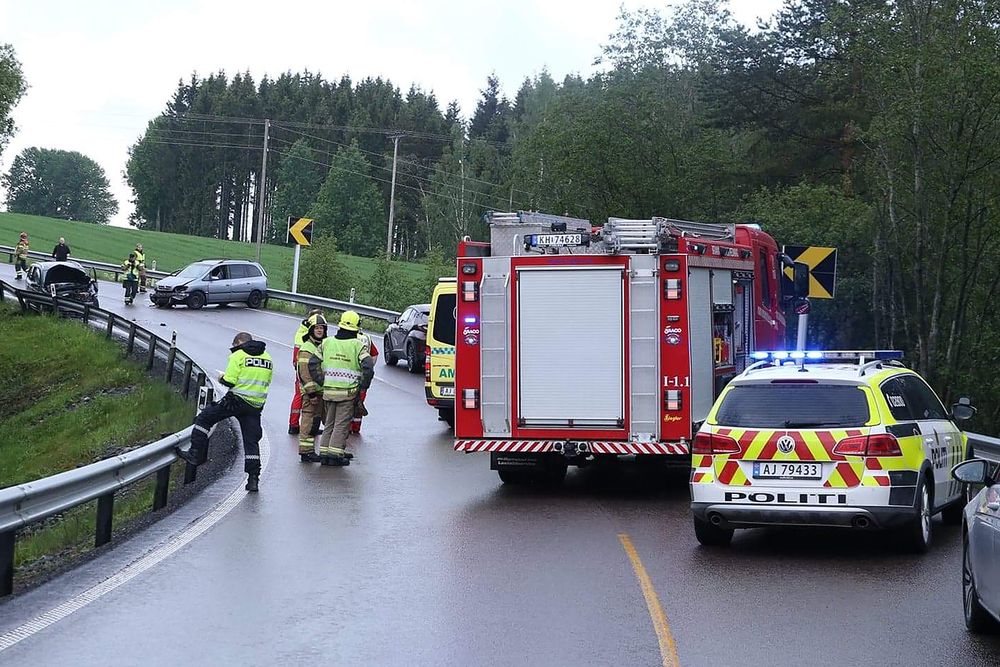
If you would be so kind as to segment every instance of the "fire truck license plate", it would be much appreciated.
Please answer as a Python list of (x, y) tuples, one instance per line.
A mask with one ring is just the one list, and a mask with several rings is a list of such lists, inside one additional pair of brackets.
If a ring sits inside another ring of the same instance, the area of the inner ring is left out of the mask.
[(533, 246), (576, 246), (584, 244), (582, 234), (578, 233), (567, 233), (565, 234), (543, 234), (531, 235), (529, 238), (529, 244)]
[(784, 462), (753, 462), (753, 477), (757, 479), (822, 479), (822, 465), (818, 463)]

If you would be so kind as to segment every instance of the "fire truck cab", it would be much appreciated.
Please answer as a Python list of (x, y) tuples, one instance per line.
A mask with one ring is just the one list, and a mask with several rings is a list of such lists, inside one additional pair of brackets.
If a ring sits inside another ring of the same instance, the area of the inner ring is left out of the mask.
[(779, 250), (774, 240), (755, 226), (699, 223), (659, 218), (644, 220), (611, 219), (601, 228), (586, 220), (528, 212), (488, 214), (490, 245), (460, 243), (457, 264), (455, 451), (491, 453), (491, 466), (505, 483), (538, 479), (561, 482), (568, 465), (587, 465), (602, 457), (630, 455), (689, 461), (691, 441), (727, 382), (745, 369), (754, 350), (783, 346), (785, 323), (779, 291)]

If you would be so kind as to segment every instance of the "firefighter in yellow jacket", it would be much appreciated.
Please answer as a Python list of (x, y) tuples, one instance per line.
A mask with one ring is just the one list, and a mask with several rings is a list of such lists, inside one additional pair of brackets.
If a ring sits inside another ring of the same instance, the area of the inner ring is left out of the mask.
[(323, 408), (323, 393), (324, 383), (322, 345), (327, 333), (327, 323), (322, 314), (314, 314), (308, 320), (306, 331), (297, 342), (297, 377), (302, 396), (301, 405), (299, 443), (299, 456), (304, 461), (316, 461), (315, 438), (319, 434)]
[(18, 243), (15, 248), (15, 263), (16, 279), (19, 280), (26, 277), (28, 268), (27, 261), (30, 247), (27, 234), (21, 231)]
[(142, 244), (141, 243), (137, 243), (133, 252), (138, 270), (139, 287), (138, 291), (143, 293), (147, 292), (147, 277), (146, 272), (145, 257)]
[(199, 465), (207, 459), (210, 429), (218, 422), (235, 416), (239, 424), (244, 448), (245, 470), (248, 476), (246, 490), (257, 492), (261, 467), (259, 445), (262, 436), (261, 415), (267, 396), (272, 377), (273, 366), (272, 359), (265, 349), (265, 343), (253, 339), (249, 333), (241, 332), (234, 338), (226, 370), (220, 379), (221, 383), (230, 388), (222, 400), (207, 407), (196, 417), (192, 432), (190, 450), (177, 450), (178, 457), (193, 465)]
[(345, 451), (352, 419), (360, 406), (360, 392), (367, 390), (374, 376), (374, 360), (369, 351), (369, 346), (359, 335), (360, 318), (355, 311), (346, 311), (341, 316), (336, 335), (325, 339), (322, 346), (324, 379), (323, 393), (325, 416), (325, 428), (321, 441), (319, 454), (321, 458), (340, 465), (348, 463), (352, 455)]
[[(301, 389), (301, 384), (297, 376), (296, 379), (293, 392), (292, 404), (290, 408), (288, 434), (297, 436), (300, 432), (300, 421), (302, 409), (302, 403), (303, 399)], [(308, 331), (310, 319), (316, 315), (323, 315), (323, 311), (319, 309), (314, 309), (309, 311), (305, 319), (302, 320), (294, 336), (293, 343), (293, 364), (297, 369), (299, 348), (303, 340)]]

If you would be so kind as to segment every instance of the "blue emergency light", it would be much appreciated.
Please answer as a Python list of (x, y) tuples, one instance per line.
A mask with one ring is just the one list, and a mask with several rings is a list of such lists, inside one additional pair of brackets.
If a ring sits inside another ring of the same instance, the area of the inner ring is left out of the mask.
[(771, 360), (780, 362), (788, 360), (829, 361), (857, 361), (862, 359), (871, 360), (901, 360), (904, 352), (897, 350), (832, 350), (830, 351), (759, 351), (751, 353), (751, 358), (758, 361)]

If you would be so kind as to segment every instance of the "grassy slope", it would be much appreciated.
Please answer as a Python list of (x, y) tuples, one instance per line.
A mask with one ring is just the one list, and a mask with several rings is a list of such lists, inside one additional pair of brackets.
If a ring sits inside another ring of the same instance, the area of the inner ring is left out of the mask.
[[(6, 378), (0, 389), (0, 487), (25, 482), (84, 465), (183, 428), (191, 422), (193, 407), (167, 386), (147, 376), (139, 366), (123, 361), (121, 347), (82, 325), (48, 317), (26, 316), (0, 303), (0, 376)], [(19, 532), (16, 554), (17, 581), (30, 580), (59, 562), (44, 558), (57, 553), (70, 557), (87, 550), (93, 543), (96, 501), (66, 512), (60, 520), (41, 522)], [(115, 519), (116, 527), (150, 510), (154, 485), (151, 477), (116, 494)], [(175, 486), (182, 477), (178, 464), (171, 480)]]
[(166, 385), (148, 377), (138, 365), (123, 363), (121, 347), (82, 325), (48, 317), (24, 316), (6, 306), (0, 306), (0, 377), (5, 378), (0, 390), (0, 488), (26, 482), (98, 460), (112, 453), (175, 431), (189, 425), (194, 409)]
[[(251, 244), (193, 236), (106, 226), (12, 213), (0, 213), (0, 245), (14, 246), (21, 231), (28, 232), (32, 250), (49, 253), (60, 237), (64, 237), (76, 257), (120, 264), (137, 243), (143, 243), (148, 268), (155, 259), (157, 271), (174, 271), (197, 259), (210, 258), (254, 259), (256, 247)], [(261, 261), (269, 275), (269, 285), (279, 289), (288, 289), (291, 281), (293, 250), (284, 246), (264, 245), (262, 249)], [(339, 259), (358, 279), (358, 286), (370, 276), (375, 267), (372, 259), (340, 254)], [(400, 263), (409, 278), (416, 279), (424, 276), (425, 268), (418, 263)]]

